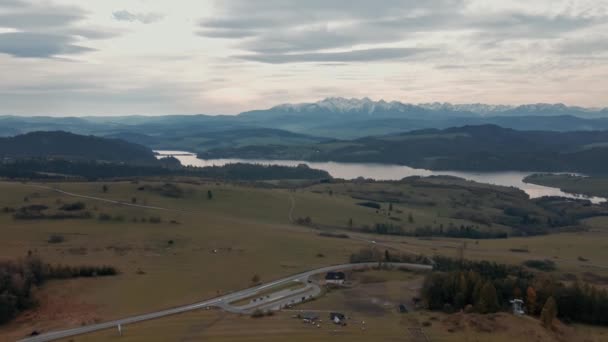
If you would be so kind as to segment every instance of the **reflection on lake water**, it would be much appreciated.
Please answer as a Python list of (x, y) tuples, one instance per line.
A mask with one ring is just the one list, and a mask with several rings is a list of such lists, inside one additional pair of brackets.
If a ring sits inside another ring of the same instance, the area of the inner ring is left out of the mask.
[(325, 170), (334, 178), (353, 179), (360, 177), (369, 178), (377, 180), (398, 180), (405, 177), (414, 176), (448, 175), (478, 182), (504, 186), (516, 187), (524, 191), (532, 198), (547, 196), (560, 196), (564, 197), (590, 200), (594, 203), (606, 202), (606, 198), (584, 196), (584, 195), (566, 193), (557, 188), (542, 186), (523, 182), (523, 179), (534, 172), (507, 171), (503, 172), (472, 172), (450, 171), (435, 171), (423, 169), (417, 169), (406, 166), (387, 164), (353, 163), (327, 162), (315, 162), (288, 160), (238, 159), (215, 159), (205, 160), (197, 158), (195, 154), (181, 151), (156, 151), (160, 157), (173, 156), (179, 160), (184, 166), (195, 166), (199, 167), (212, 166), (221, 166), (233, 163), (244, 163), (270, 165), (296, 166), (300, 164), (307, 164), (310, 168)]

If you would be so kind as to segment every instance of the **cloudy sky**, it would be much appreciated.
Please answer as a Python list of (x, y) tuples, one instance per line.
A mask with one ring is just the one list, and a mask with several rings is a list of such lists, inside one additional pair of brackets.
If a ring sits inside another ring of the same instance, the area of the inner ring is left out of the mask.
[(35, 115), (210, 114), (227, 114), (289, 102), (312, 102), (329, 96), (362, 97), (417, 103), (430, 102), (513, 104), (546, 102), (595, 107), (608, 107), (608, 0), (375, 0), (217, 0), (0, 0), (0, 114)]

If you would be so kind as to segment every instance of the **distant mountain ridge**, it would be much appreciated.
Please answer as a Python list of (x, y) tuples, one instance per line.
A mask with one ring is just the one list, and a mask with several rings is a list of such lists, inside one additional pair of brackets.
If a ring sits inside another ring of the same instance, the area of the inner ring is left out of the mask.
[(468, 125), (481, 125), (490, 124), (518, 130), (537, 130), (563, 132), (574, 131), (595, 131), (608, 130), (608, 109), (585, 108), (560, 104), (533, 104), (517, 106), (478, 104), (460, 104), (440, 103), (412, 104), (395, 101), (374, 101), (368, 98), (358, 99), (349, 99), (338, 97), (331, 97), (313, 103), (283, 104), (268, 109), (256, 110), (230, 116), (188, 115), (102, 117), (32, 117), (0, 116), (0, 136), (11, 136), (36, 131), (67, 131), (78, 134), (115, 137), (156, 149), (179, 150), (202, 152), (214, 148), (262, 145), (296, 145), (328, 139), (355, 139), (370, 136), (378, 136), (425, 129), (443, 129)]
[(361, 99), (337, 97), (330, 97), (313, 103), (283, 104), (272, 107), (266, 110), (258, 110), (241, 113), (241, 115), (251, 115), (259, 114), (265, 111), (269, 112), (289, 114), (298, 113), (309, 113), (319, 111), (341, 114), (351, 113), (368, 114), (381, 114), (392, 113), (396, 114), (407, 113), (435, 115), (440, 114), (473, 114), (485, 116), (545, 116), (571, 115), (585, 117), (595, 117), (608, 115), (608, 108), (587, 108), (575, 106), (567, 106), (561, 103), (553, 104), (540, 103), (515, 106), (511, 105), (492, 105), (479, 103), (467, 104), (456, 104), (436, 102), (415, 104), (396, 101), (388, 102), (384, 100), (374, 101), (366, 97)]

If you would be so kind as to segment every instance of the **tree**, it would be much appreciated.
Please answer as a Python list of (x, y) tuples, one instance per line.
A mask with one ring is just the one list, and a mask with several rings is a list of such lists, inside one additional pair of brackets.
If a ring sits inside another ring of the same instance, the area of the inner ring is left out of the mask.
[(462, 309), (467, 303), (468, 298), (469, 299), (470, 295), (469, 284), (465, 273), (461, 272), (458, 278), (458, 294), (462, 294), (462, 298), (461, 298), (463, 302), (461, 306), (456, 305), (456, 299), (455, 301), (455, 305), (458, 309)]
[(516, 286), (513, 290), (513, 297), (516, 299), (521, 299), (522, 297), (522, 292), (520, 288)]
[(260, 281), (261, 280), (259, 275), (258, 274), (254, 274), (251, 280), (253, 284), (258, 284)]
[(548, 329), (552, 327), (554, 319), (557, 317), (557, 304), (554, 298), (552, 296), (547, 299), (545, 304), (542, 309), (540, 318), (543, 326)]
[(474, 286), (472, 294), (472, 303), (476, 304), (478, 303), (481, 296), (481, 291), (484, 285), (484, 283), (482, 279), (478, 277), (474, 283)]
[(492, 283), (489, 281), (485, 283), (485, 284), (481, 290), (478, 305), (478, 310), (484, 314), (497, 312), (500, 308), (497, 295), (496, 289)]
[(17, 297), (7, 292), (0, 293), (0, 324), (4, 323), (8, 321), (14, 317), (18, 311), (17, 305), (18, 301)]
[(102, 189), (103, 193), (107, 193), (109, 189), (108, 185), (104, 184), (102, 187)]
[(526, 301), (528, 313), (531, 315), (534, 315), (536, 311), (537, 301), (537, 295), (535, 290), (533, 287), (529, 286), (527, 289), (526, 294)]
[(211, 190), (208, 190), (207, 195), (207, 196), (209, 200), (213, 199), (213, 194)]

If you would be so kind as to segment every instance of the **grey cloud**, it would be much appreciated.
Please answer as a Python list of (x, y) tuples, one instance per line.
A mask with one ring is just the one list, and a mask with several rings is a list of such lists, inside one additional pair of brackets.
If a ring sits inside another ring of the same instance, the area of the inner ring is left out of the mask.
[(456, 70), (469, 69), (470, 67), (466, 65), (456, 64), (443, 64), (445, 65), (440, 65), (436, 66), (437, 69), (448, 70)]
[(568, 40), (560, 44), (558, 48), (558, 52), (565, 55), (585, 55), (601, 53), (608, 53), (608, 37), (599, 37), (601, 38), (586, 39)]
[(226, 38), (230, 39), (237, 38), (243, 38), (255, 36), (257, 32), (253, 30), (241, 29), (228, 29), (220, 28), (218, 29), (203, 29), (197, 32), (198, 35), (206, 37), (215, 38)]
[[(298, 44), (308, 44), (314, 47), (313, 41), (321, 42), (330, 39), (341, 46), (356, 42), (365, 42), (376, 39), (388, 40), (387, 35), (391, 36), (390, 41), (403, 36), (402, 32), (389, 31), (388, 27), (380, 28), (374, 21), (401, 18), (423, 17), (425, 13), (458, 13), (463, 6), (463, 0), (430, 0), (426, 1), (408, 0), (386, 0), (379, 4), (365, 0), (342, 0), (282, 1), (274, 0), (259, 2), (240, 0), (221, 1), (220, 16), (201, 20), (199, 35), (208, 37), (237, 38), (249, 37), (257, 35), (260, 45), (275, 44), (292, 40), (293, 51), (303, 51), (307, 48), (297, 48)], [(330, 22), (346, 22), (346, 27), (319, 29)], [(288, 49), (279, 47), (278, 51)], [(248, 45), (253, 46), (255, 42)]]
[(8, 8), (22, 7), (25, 5), (23, 1), (19, 0), (4, 0), (2, 4), (3, 7)]
[(256, 54), (235, 56), (238, 58), (251, 61), (274, 64), (278, 64), (298, 62), (367, 62), (371, 61), (407, 59), (429, 51), (428, 49), (410, 48), (377, 48), (373, 49), (366, 49), (341, 52), (320, 52), (292, 54)]
[(25, 58), (50, 58), (65, 55), (80, 54), (94, 49), (78, 45), (81, 39), (104, 39), (116, 36), (119, 33), (97, 28), (85, 28), (78, 26), (78, 22), (86, 18), (87, 12), (78, 7), (59, 5), (49, 2), (29, 2), (18, 0), (1, 0), (0, 5), (0, 26), (17, 30), (17, 32), (4, 33), (0, 34), (0, 52), (16, 57)]
[(481, 20), (470, 22), (470, 26), (479, 30), (479, 36), (485, 38), (497, 41), (515, 39), (538, 39), (555, 38), (560, 36), (565, 33), (591, 26), (603, 21), (595, 18), (578, 17), (562, 15), (554, 16), (549, 16), (533, 15), (518, 13), (505, 13), (507, 14), (498, 15)]
[(72, 36), (76, 36), (85, 38), (95, 40), (112, 38), (120, 35), (122, 33), (118, 31), (100, 28), (69, 28), (64, 30), (58, 30), (56, 33), (68, 35)]
[(243, 23), (248, 23), (249, 27), (273, 27), (278, 21), (289, 24), (317, 22), (322, 22), (328, 20), (353, 19), (366, 19), (390, 16), (399, 16), (405, 13), (413, 13), (419, 11), (448, 10), (460, 7), (464, 4), (464, 0), (428, 0), (424, 1), (414, 0), (384, 0), (380, 3), (367, 0), (271, 0), (261, 1), (239, 0), (222, 0), (220, 8), (225, 13), (223, 18), (203, 21), (203, 25), (208, 24), (215, 27), (233, 27), (238, 26), (242, 28)]
[(32, 58), (48, 58), (60, 55), (77, 54), (94, 50), (89, 48), (76, 45), (74, 39), (68, 36), (62, 35), (40, 33), (24, 32), (13, 32), (9, 33), (0, 34), (0, 53), (5, 53), (15, 57)]
[(550, 39), (601, 23), (605, 18), (590, 18), (580, 15), (542, 15), (511, 11), (484, 14), (468, 12), (468, 0), (436, 0), (430, 1), (390, 0), (379, 3), (361, 0), (316, 0), (302, 1), (270, 0), (261, 2), (245, 0), (224, 0), (219, 3), (219, 14), (213, 18), (203, 19), (200, 23), (199, 36), (215, 38), (233, 39), (237, 42), (236, 47), (252, 53), (245, 56), (249, 59), (276, 60), (300, 60), (294, 57), (283, 58), (283, 55), (294, 55), (310, 56), (321, 53), (329, 49), (348, 49), (362, 44), (375, 45), (400, 42), (430, 34), (460, 34), (463, 42), (479, 49), (498, 48), (500, 43), (513, 40), (527, 40)]
[(327, 27), (313, 27), (315, 28), (297, 30), (284, 32), (270, 32), (259, 36), (243, 43), (242, 47), (251, 51), (265, 53), (281, 53), (311, 51), (327, 49), (350, 47), (357, 44), (368, 43), (376, 44), (386, 42), (399, 41), (403, 35), (399, 32), (387, 32), (381, 35), (377, 35), (377, 31), (369, 30), (360, 30), (356, 27), (343, 27), (339, 29), (330, 29)]
[(139, 22), (145, 24), (149, 24), (157, 22), (163, 19), (164, 15), (157, 13), (136, 13), (130, 12), (126, 10), (121, 10), (113, 12), (113, 18), (118, 21)]
[(85, 18), (86, 12), (77, 7), (69, 6), (50, 5), (46, 3), (38, 4), (28, 3), (21, 1), (14, 1), (7, 3), (4, 2), (0, 3), (0, 8), (5, 10), (0, 16), (0, 21), (3, 27), (8, 27), (21, 30), (38, 29), (44, 29), (64, 27), (76, 22)]

